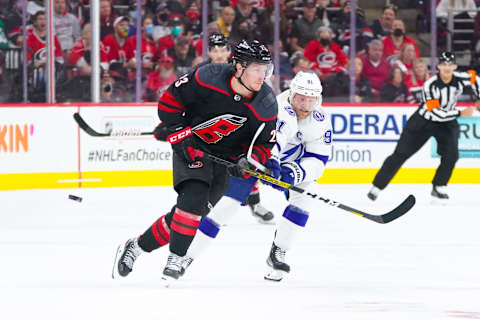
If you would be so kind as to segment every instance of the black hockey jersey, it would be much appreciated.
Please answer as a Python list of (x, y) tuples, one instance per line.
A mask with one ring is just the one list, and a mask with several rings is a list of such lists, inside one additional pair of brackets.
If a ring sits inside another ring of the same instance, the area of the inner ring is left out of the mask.
[(228, 159), (237, 157), (246, 151), (252, 140), (254, 135), (261, 123), (265, 123), (265, 127), (255, 142), (255, 150), (260, 162), (264, 162), (269, 158), (271, 149), (275, 142), (275, 134), (276, 120), (278, 108), (275, 95), (270, 87), (264, 83), (261, 89), (252, 99), (246, 98), (235, 92), (231, 86), (233, 75), (229, 64), (206, 64), (181, 77), (166, 90), (161, 97), (158, 106), (158, 113), (161, 120), (169, 127), (180, 125), (191, 127), (202, 149), (215, 155)]

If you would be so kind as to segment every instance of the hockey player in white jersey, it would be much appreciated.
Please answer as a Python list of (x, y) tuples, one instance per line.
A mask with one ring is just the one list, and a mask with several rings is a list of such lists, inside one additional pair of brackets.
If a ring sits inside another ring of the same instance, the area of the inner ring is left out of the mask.
[[(322, 176), (326, 164), (331, 153), (332, 133), (330, 118), (321, 107), (321, 99), (322, 87), (320, 81), (314, 73), (299, 72), (292, 81), (290, 89), (277, 96), (278, 110), (276, 137), (276, 144), (272, 151), (272, 156), (266, 164), (276, 178), (293, 185), (306, 189)], [(296, 234), (304, 228), (308, 220), (311, 198), (302, 194), (285, 191), (289, 202), (277, 224), (274, 241), (267, 259), (267, 263), (271, 269), (264, 277), (268, 280), (280, 281), (285, 273), (290, 271), (289, 265), (285, 263), (285, 253), (291, 248)], [(221, 226), (225, 224), (236, 212), (240, 204), (244, 203), (256, 181), (254, 178), (245, 179), (233, 178), (225, 195), (200, 223), (197, 234), (192, 243), (187, 253), (187, 257), (184, 261), (184, 269), (207, 248), (218, 234)], [(278, 186), (272, 187), (286, 191)]]

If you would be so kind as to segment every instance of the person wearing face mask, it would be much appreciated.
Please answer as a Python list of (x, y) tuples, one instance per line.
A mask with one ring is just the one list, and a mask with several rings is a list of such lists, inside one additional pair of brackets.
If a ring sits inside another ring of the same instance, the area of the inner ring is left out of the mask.
[(403, 21), (399, 19), (395, 19), (392, 24), (393, 32), (382, 40), (384, 47), (384, 55), (389, 61), (393, 58), (398, 55), (402, 46), (407, 43), (411, 43), (415, 46), (416, 58), (419, 58), (420, 56), (417, 44), (415, 40), (411, 38), (406, 36), (405, 26)]
[(319, 76), (321, 80), (326, 79), (331, 74), (335, 72), (344, 72), (348, 60), (338, 44), (332, 41), (333, 31), (328, 27), (320, 27), (317, 32), (317, 40), (310, 41), (305, 48), (304, 55), (307, 58), (312, 62), (312, 70)]
[[(131, 5), (129, 7), (129, 14), (128, 14), (130, 19), (129, 30), (129, 37), (136, 35), (137, 31), (136, 29), (137, 13), (136, 5), (137, 3), (136, 1), (132, 1)], [(141, 17), (142, 21), (145, 16), (153, 17), (154, 15), (154, 11), (153, 13), (149, 6), (146, 6), (147, 0), (141, 0), (141, 14), (140, 19)]]
[(171, 14), (169, 17), (168, 25), (171, 29), (170, 30), (170, 34), (166, 35), (158, 39), (157, 54), (155, 55), (159, 57), (167, 55), (167, 50), (173, 47), (175, 43), (175, 39), (183, 35), (184, 35), (185, 25), (184, 20), (182, 15), (178, 14)]
[[(152, 18), (148, 16), (143, 18), (142, 25), (141, 53), (142, 65), (142, 73), (144, 77), (150, 72), (154, 70), (154, 57), (156, 50), (156, 45), (152, 37), (154, 27)], [(131, 37), (127, 41), (127, 56), (128, 60), (127, 67), (131, 69), (136, 69), (136, 60), (135, 56), (136, 46), (136, 35)]]
[(165, 56), (160, 59), (158, 66), (158, 70), (154, 71), (150, 73), (147, 80), (145, 93), (143, 98), (145, 102), (154, 102), (159, 100), (163, 93), (168, 87), (170, 85), (178, 79), (174, 72), (174, 61), (172, 57), (168, 56)]
[(167, 26), (169, 17), (170, 14), (166, 4), (164, 3), (159, 3), (156, 9), (156, 18), (155, 25), (152, 36), (154, 41), (157, 42), (160, 38), (169, 34), (170, 32), (170, 27)]

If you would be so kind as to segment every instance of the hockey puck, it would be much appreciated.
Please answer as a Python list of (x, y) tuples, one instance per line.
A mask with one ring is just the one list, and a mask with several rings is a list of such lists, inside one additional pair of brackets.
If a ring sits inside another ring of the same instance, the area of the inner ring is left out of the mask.
[(82, 202), (82, 198), (74, 195), (69, 195), (69, 199), (80, 202)]

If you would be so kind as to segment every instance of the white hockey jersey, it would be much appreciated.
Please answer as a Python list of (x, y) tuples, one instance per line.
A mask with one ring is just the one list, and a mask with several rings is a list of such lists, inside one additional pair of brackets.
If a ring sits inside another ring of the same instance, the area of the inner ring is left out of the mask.
[(278, 158), (281, 162), (297, 162), (303, 170), (303, 180), (295, 183), (297, 184), (303, 181), (313, 181), (319, 178), (323, 173), (327, 161), (331, 154), (332, 140), (332, 129), (330, 117), (323, 108), (317, 107), (306, 119), (298, 120), (296, 114), (289, 101), (289, 90), (286, 90), (277, 96), (278, 109), (276, 143), (272, 151), (272, 156)]

